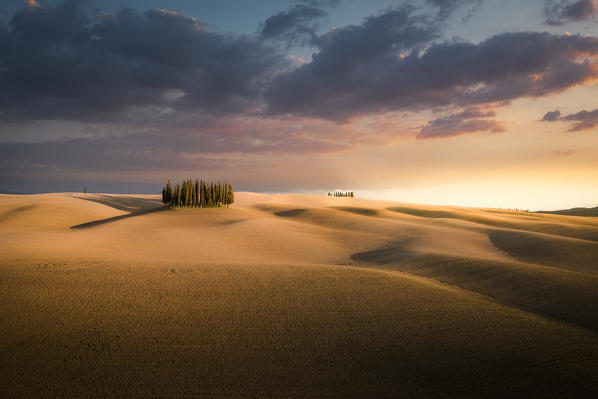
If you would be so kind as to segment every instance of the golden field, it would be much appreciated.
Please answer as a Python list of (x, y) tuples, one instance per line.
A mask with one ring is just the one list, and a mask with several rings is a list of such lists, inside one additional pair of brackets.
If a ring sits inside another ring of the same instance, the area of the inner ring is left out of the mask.
[(73, 194), (65, 193), (26, 196), (0, 195), (0, 267), (1, 391), (3, 397), (538, 397), (598, 397), (598, 218), (541, 214), (493, 209), (428, 206), (323, 196), (238, 193), (232, 208), (153, 211), (161, 205), (158, 196)]

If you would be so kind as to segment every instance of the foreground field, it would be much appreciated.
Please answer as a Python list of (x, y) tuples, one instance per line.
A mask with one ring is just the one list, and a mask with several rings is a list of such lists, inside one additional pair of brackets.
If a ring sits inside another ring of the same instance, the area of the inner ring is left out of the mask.
[(31, 196), (0, 195), (0, 358), (2, 395), (6, 397), (184, 397), (188, 396), (319, 397), (597, 397), (598, 388), (598, 218), (525, 213), (500, 210), (425, 206), (320, 196), (239, 194), (233, 208), (161, 211), (158, 196), (52, 194)]

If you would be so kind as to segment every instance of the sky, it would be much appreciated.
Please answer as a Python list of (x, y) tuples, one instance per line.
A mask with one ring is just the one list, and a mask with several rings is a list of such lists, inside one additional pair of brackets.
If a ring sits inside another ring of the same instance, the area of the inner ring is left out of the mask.
[(159, 193), (165, 181), (199, 177), (233, 181), (237, 191), (323, 193), (337, 189), (352, 190), (360, 197), (419, 203), (544, 210), (598, 205), (598, 0), (268, 0), (264, 1), (116, 0), (4, 0), (0, 5), (0, 193), (80, 191), (85, 184), (90, 192)]

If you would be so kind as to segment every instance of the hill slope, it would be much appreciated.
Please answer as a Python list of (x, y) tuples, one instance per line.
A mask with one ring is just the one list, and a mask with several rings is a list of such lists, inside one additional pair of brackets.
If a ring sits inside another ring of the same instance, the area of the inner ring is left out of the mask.
[(536, 213), (556, 214), (574, 216), (594, 217), (598, 217), (598, 207), (588, 208), (582, 207), (577, 208), (573, 208), (564, 210), (548, 211), (539, 211)]
[(194, 396), (362, 397), (504, 397), (549, 396), (592, 397), (598, 393), (598, 255), (598, 219), (452, 207), (437, 207), (319, 196), (239, 193), (233, 208), (147, 212), (159, 207), (158, 196), (80, 196), (69, 194), (0, 197), (0, 309), (2, 386), (6, 397), (65, 396), (107, 397)]

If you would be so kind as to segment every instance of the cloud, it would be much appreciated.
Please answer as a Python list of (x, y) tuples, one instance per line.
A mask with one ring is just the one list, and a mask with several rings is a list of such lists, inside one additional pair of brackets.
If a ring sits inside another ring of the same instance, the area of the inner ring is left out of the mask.
[(152, 171), (201, 169), (206, 170), (225, 168), (226, 162), (218, 161), (219, 157), (205, 153), (196, 153), (202, 140), (194, 140), (189, 136), (178, 134), (172, 137), (144, 132), (145, 133), (132, 134), (122, 137), (110, 136), (29, 143), (0, 143), (0, 168), (4, 174), (14, 175), (21, 172), (32, 174), (48, 171), (101, 171), (105, 172), (126, 171)]
[[(77, 166), (80, 160), (69, 157), (68, 150), (87, 155), (88, 164), (100, 167), (100, 160), (123, 167), (127, 163), (144, 166), (144, 158), (161, 160), (155, 149), (162, 148), (170, 157), (183, 152), (197, 154), (233, 152), (257, 154), (301, 154), (344, 150), (364, 141), (389, 142), (393, 134), (378, 132), (378, 139), (334, 123), (363, 116), (426, 109), (466, 109), (429, 122), (419, 133), (418, 138), (445, 137), (474, 132), (500, 132), (503, 127), (489, 112), (478, 111), (487, 105), (527, 96), (539, 96), (563, 90), (597, 77), (597, 68), (591, 56), (598, 54), (598, 39), (592, 37), (566, 36), (529, 32), (499, 34), (477, 44), (457, 40), (438, 42), (442, 33), (436, 16), (409, 5), (387, 9), (358, 23), (316, 35), (314, 22), (328, 14), (323, 7), (334, 7), (335, 1), (297, 1), (287, 11), (276, 14), (264, 23), (261, 34), (239, 35), (214, 33), (201, 21), (179, 13), (157, 9), (141, 13), (130, 9), (111, 13), (88, 10), (84, 1), (66, 0), (59, 3), (32, 3), (13, 15), (8, 26), (0, 26), (0, 122), (26, 122), (49, 119), (112, 124), (129, 133), (118, 136), (94, 134), (92, 138), (21, 146), (14, 143), (3, 146), (5, 157), (10, 147), (17, 155), (31, 149), (30, 163), (57, 153), (44, 164), (66, 160)], [(284, 53), (269, 38), (298, 34), (303, 28), (316, 50), (310, 62)], [(476, 2), (465, 0), (444, 2), (429, 0), (438, 7), (453, 8)], [(238, 128), (235, 123), (242, 125), (251, 119), (252, 127)], [(297, 120), (309, 128), (293, 128)], [(272, 121), (281, 121), (273, 128)]]
[(308, 119), (291, 122), (275, 119), (267, 120), (257, 117), (230, 116), (226, 118), (204, 121), (201, 127), (158, 127), (136, 131), (119, 130), (119, 125), (91, 125), (87, 137), (72, 138), (60, 140), (47, 140), (27, 143), (13, 142), (0, 143), (0, 174), (13, 174), (25, 171), (32, 173), (48, 170), (109, 171), (147, 171), (204, 169), (223, 168), (226, 162), (220, 159), (233, 159), (254, 155), (297, 155), (329, 153), (350, 148), (359, 142), (373, 143), (383, 135), (375, 132), (374, 137), (348, 128), (338, 127), (331, 122)]
[(598, 54), (598, 38), (578, 35), (557, 35), (533, 32), (505, 33), (493, 36), (477, 44), (462, 42), (430, 43), (436, 36), (435, 28), (424, 25), (406, 11), (391, 11), (376, 17), (370, 17), (362, 25), (345, 27), (326, 34), (320, 40), (320, 51), (313, 55), (313, 61), (289, 72), (281, 73), (266, 90), (265, 95), (271, 114), (296, 114), (340, 120), (363, 114), (387, 111), (410, 110), (443, 106), (463, 106), (501, 102), (523, 97), (538, 97), (564, 90), (598, 77), (598, 67), (594, 56)]
[(542, 117), (542, 121), (547, 121), (551, 122), (556, 121), (563, 121), (576, 122), (567, 131), (572, 132), (585, 130), (592, 129), (598, 126), (598, 109), (591, 111), (583, 110), (569, 115), (561, 116), (560, 110), (549, 112)]
[(112, 121), (125, 120), (140, 112), (168, 115), (175, 113), (217, 115), (232, 112), (250, 112), (258, 106), (264, 80), (274, 68), (286, 62), (281, 55), (255, 38), (242, 35), (224, 35), (211, 32), (199, 20), (177, 13), (156, 9), (141, 13), (131, 10), (124, 10), (114, 13), (93, 12), (86, 9), (83, 1), (67, 0), (52, 6), (27, 6), (12, 17), (9, 25), (0, 28), (0, 120), (60, 119), (86, 121), (108, 120)]
[(416, 138), (421, 139), (448, 137), (478, 132), (501, 133), (506, 130), (503, 123), (488, 119), (488, 117), (494, 117), (496, 114), (492, 111), (485, 111), (473, 108), (469, 108), (459, 113), (435, 119), (427, 123), (420, 131)]
[(568, 156), (573, 155), (579, 153), (579, 150), (571, 149), (568, 149), (564, 150), (554, 150), (553, 153), (554, 155), (561, 156)]
[(444, 19), (448, 17), (452, 14), (458, 9), (465, 6), (470, 6), (470, 8), (464, 19), (467, 19), (477, 8), (481, 4), (483, 0), (426, 0), (427, 3), (437, 8), (438, 10), (438, 19)]
[(311, 45), (313, 41), (317, 38), (317, 31), (319, 27), (318, 21), (330, 15), (326, 9), (335, 7), (339, 5), (342, 0), (294, 0), (292, 5), (288, 11), (283, 11), (271, 16), (264, 22), (260, 28), (260, 33), (267, 39), (274, 39), (284, 42), (288, 48), (299, 45)]
[(334, 7), (338, 6), (341, 2), (343, 0), (293, 0), (295, 1), (293, 2), (306, 4), (313, 7)]
[(544, 15), (545, 13), (546, 18), (545, 22), (550, 25), (561, 25), (568, 22), (577, 22), (591, 19), (593, 17), (598, 13), (598, 5), (596, 0), (545, 0)]
[(561, 112), (558, 110), (554, 110), (556, 111), (551, 111), (546, 113), (542, 118), (541, 121), (555, 121), (559, 119), (561, 115)]
[(577, 122), (572, 127), (567, 130), (570, 131), (579, 131), (583, 130), (592, 129), (598, 126), (598, 108), (592, 111), (588, 111), (584, 110), (573, 114), (567, 115), (562, 117), (561, 120), (568, 121), (573, 121)]
[(300, 43), (301, 41), (306, 42), (312, 41), (316, 36), (317, 25), (314, 21), (325, 17), (329, 14), (318, 6), (302, 4), (297, 4), (292, 6), (289, 10), (278, 13), (268, 18), (264, 23), (261, 29), (261, 33), (264, 37), (272, 39), (284, 40), (289, 47)]

